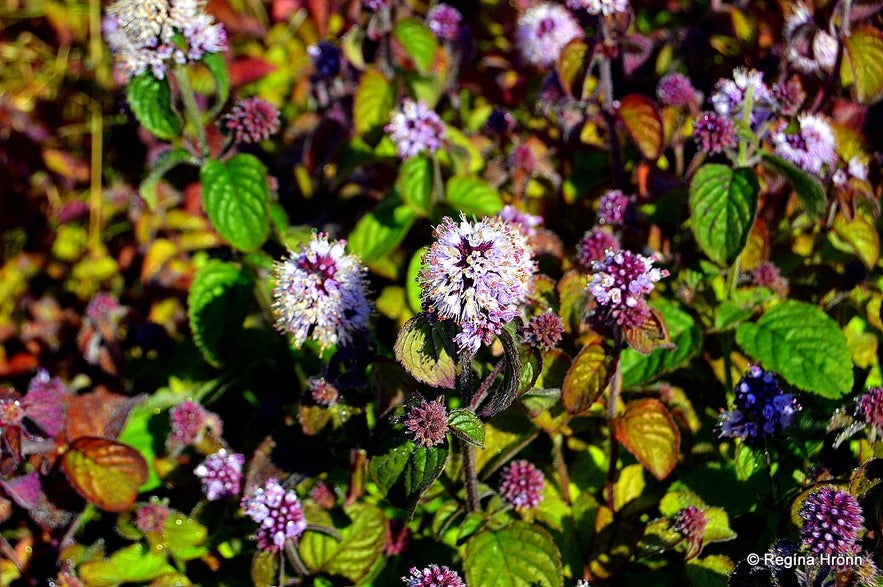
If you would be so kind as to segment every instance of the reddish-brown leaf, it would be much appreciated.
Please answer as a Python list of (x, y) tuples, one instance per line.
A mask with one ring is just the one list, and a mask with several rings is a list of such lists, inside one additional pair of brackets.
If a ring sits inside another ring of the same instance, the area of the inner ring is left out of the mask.
[(680, 443), (680, 433), (673, 419), (666, 408), (658, 399), (648, 398), (631, 402), (627, 405), (625, 413), (613, 420), (613, 428), (616, 439), (626, 447), (657, 479), (661, 480), (669, 475), (677, 463)]
[(662, 152), (664, 143), (663, 121), (655, 102), (645, 95), (639, 94), (629, 94), (620, 101), (619, 115), (632, 139), (644, 157), (653, 160), (658, 159)]
[(128, 445), (106, 438), (85, 436), (73, 440), (64, 454), (62, 460), (64, 472), (74, 489), (87, 500), (103, 509), (116, 512), (125, 510), (136, 500), (140, 486), (146, 481), (148, 474), (147, 463), (138, 451)]
[(122, 430), (129, 412), (144, 399), (143, 396), (129, 397), (107, 391), (105, 387), (99, 387), (95, 391), (77, 396), (71, 400), (68, 410), (68, 439), (75, 439), (82, 436), (97, 436), (109, 438), (117, 438)]
[(586, 412), (604, 391), (614, 373), (616, 360), (605, 348), (602, 337), (598, 336), (591, 339), (576, 356), (567, 372), (562, 389), (562, 399), (569, 414), (578, 415)]
[(626, 340), (631, 347), (639, 353), (646, 355), (656, 348), (674, 348), (668, 329), (661, 314), (656, 310), (651, 308), (649, 317), (637, 328), (624, 328), (623, 332)]
[(569, 95), (578, 99), (582, 99), (582, 90), (588, 68), (588, 62), (591, 57), (588, 45), (580, 39), (574, 39), (563, 48), (557, 64), (557, 70), (561, 85)]
[(241, 57), (232, 62), (228, 66), (232, 87), (238, 87), (259, 80), (276, 69), (275, 65), (260, 58), (254, 57)]

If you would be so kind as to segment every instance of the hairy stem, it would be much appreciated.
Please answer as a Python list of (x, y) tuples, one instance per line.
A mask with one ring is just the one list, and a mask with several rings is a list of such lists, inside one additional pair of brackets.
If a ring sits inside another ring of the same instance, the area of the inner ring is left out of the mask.
[(505, 359), (501, 359), (497, 364), (489, 375), (484, 380), (474, 395), (469, 403), (469, 408), (476, 411), (478, 407), (486, 397), (493, 382), (502, 370), (505, 364)]
[(202, 157), (208, 157), (209, 151), (207, 137), (201, 113), (196, 102), (195, 94), (189, 79), (185, 65), (178, 64), (173, 68), (173, 73), (179, 89), (184, 107), (185, 116), (188, 122), (193, 128), (195, 135), (197, 146)]
[(617, 478), (617, 464), (619, 452), (619, 443), (614, 433), (613, 424), (616, 416), (617, 404), (620, 391), (621, 381), (621, 373), (619, 359), (618, 361), (619, 348), (615, 350), (616, 356), (616, 367), (610, 383), (610, 389), (607, 410), (607, 419), (609, 430), (610, 440), (609, 461), (606, 482), (606, 491), (607, 505), (612, 512), (615, 512), (614, 495), (614, 489)]
[(475, 512), (480, 510), (480, 502), (478, 492), (478, 484), (477, 471), (475, 459), (474, 447), (468, 442), (461, 440), (461, 452), (463, 460), (463, 464), (468, 507), (471, 512)]

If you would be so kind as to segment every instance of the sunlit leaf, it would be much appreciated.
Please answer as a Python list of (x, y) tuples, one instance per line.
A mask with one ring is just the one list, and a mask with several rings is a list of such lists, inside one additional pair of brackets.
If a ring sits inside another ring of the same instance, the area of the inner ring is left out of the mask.
[(541, 527), (517, 520), (499, 530), (485, 530), (474, 536), (467, 542), (464, 560), (464, 569), (467, 584), (485, 587), (563, 587), (563, 577), (561, 556), (550, 535)]
[(222, 237), (234, 247), (242, 251), (252, 251), (258, 249), (268, 237), (270, 227), (268, 206), (269, 202), (269, 192), (265, 166), (251, 154), (239, 153), (225, 162), (211, 160), (205, 163), (200, 172), (203, 194), (203, 203), (212, 224)]
[(482, 448), (484, 444), (484, 425), (480, 419), (473, 413), (466, 409), (456, 409), (451, 411), (448, 418), (448, 426), (455, 435), (464, 440)]
[(397, 197), (389, 197), (376, 208), (361, 218), (348, 238), (348, 249), (359, 256), (369, 266), (373, 263), (381, 260), (400, 244), (418, 216), (411, 206), (403, 205)]
[(456, 210), (479, 215), (490, 215), (497, 214), (503, 207), (502, 199), (495, 189), (482, 180), (472, 176), (460, 175), (449, 178), (446, 187), (446, 200), (449, 205)]
[(680, 444), (680, 433), (674, 421), (663, 404), (654, 398), (648, 398), (631, 402), (626, 407), (625, 413), (614, 420), (614, 433), (617, 439), (658, 479), (662, 480), (670, 474), (677, 462)]
[(582, 349), (573, 360), (565, 378), (562, 389), (562, 397), (568, 412), (573, 415), (584, 414), (603, 393), (610, 381), (616, 367), (616, 358), (605, 348), (602, 337), (594, 337)]
[(354, 98), (353, 113), (356, 133), (361, 135), (378, 130), (388, 122), (391, 111), (395, 104), (396, 95), (394, 89), (382, 74), (375, 70), (368, 70), (363, 74)]
[(883, 98), (883, 69), (881, 65), (883, 61), (883, 33), (877, 28), (870, 26), (862, 26), (852, 30), (850, 34), (844, 38), (844, 55), (852, 74), (856, 99), (860, 104), (872, 104)]
[(437, 42), (434, 34), (428, 27), (418, 20), (413, 18), (405, 18), (396, 23), (393, 32), (395, 38), (407, 52), (422, 73), (428, 71), (434, 60), (437, 47)]
[(166, 574), (176, 573), (176, 569), (168, 563), (165, 556), (149, 549), (141, 544), (133, 544), (113, 553), (109, 558), (89, 561), (82, 564), (78, 569), (78, 576), (88, 587), (110, 587), (124, 583), (146, 582)]
[(146, 462), (139, 452), (127, 445), (105, 438), (83, 436), (72, 441), (63, 456), (62, 461), (64, 472), (74, 488), (86, 499), (101, 508), (110, 511), (121, 511), (129, 507), (135, 501), (139, 489), (147, 478), (148, 471)]
[(804, 171), (789, 161), (770, 153), (763, 152), (763, 161), (765, 166), (786, 179), (791, 185), (809, 214), (816, 218), (820, 218), (824, 211), (826, 202), (826, 196), (824, 188), (818, 179)]
[(139, 122), (149, 131), (161, 139), (170, 140), (179, 136), (184, 128), (180, 117), (173, 109), (171, 103), (171, 92), (168, 79), (159, 80), (149, 71), (130, 79), (126, 87), (128, 103)]
[(653, 160), (658, 159), (662, 152), (664, 144), (663, 122), (658, 108), (654, 101), (642, 94), (630, 94), (623, 97), (620, 101), (619, 115), (630, 136), (644, 157)]
[(418, 314), (407, 322), (399, 332), (394, 348), (396, 358), (415, 379), (432, 386), (453, 389), (456, 382), (456, 368), (455, 355), (449, 339), (440, 330), (443, 326), (431, 324), (429, 318), (424, 314)]
[(879, 257), (880, 249), (879, 237), (877, 231), (871, 222), (862, 214), (856, 214), (851, 221), (847, 221), (843, 214), (838, 214), (834, 219), (831, 227), (833, 231), (829, 235), (833, 246), (839, 250), (854, 254), (870, 269), (876, 266)]
[(404, 162), (400, 169), (398, 178), (396, 182), (396, 186), (405, 203), (412, 207), (420, 216), (426, 216), (430, 209), (433, 184), (433, 169), (431, 160), (423, 156), (416, 156)]
[(591, 55), (587, 44), (580, 39), (574, 39), (563, 48), (557, 64), (558, 77), (563, 88), (570, 95), (578, 99), (582, 99), (582, 91), (588, 68), (588, 63)]
[(342, 576), (355, 584), (368, 574), (377, 560), (381, 557), (385, 543), (386, 521), (383, 511), (375, 505), (357, 502), (344, 507), (344, 513), (348, 519), (346, 525), (336, 527), (341, 536), (339, 540), (320, 532), (306, 532), (300, 541), (299, 552), (306, 567), (314, 572)]

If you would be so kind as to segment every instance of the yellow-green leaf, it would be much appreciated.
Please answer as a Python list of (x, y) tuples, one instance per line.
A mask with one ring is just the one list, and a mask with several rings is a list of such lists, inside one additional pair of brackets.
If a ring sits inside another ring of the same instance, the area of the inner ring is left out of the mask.
[(670, 474), (677, 462), (679, 451), (680, 438), (679, 429), (663, 404), (653, 397), (631, 402), (627, 405), (625, 413), (614, 420), (614, 435), (657, 479), (662, 480)]

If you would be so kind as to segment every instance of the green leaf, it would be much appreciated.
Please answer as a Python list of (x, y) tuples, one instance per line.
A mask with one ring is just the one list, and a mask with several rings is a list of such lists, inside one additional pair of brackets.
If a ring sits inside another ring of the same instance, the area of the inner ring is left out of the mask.
[(227, 66), (222, 54), (218, 53), (205, 53), (200, 62), (211, 72), (216, 85), (218, 99), (210, 111), (210, 118), (216, 117), (226, 103), (229, 98), (230, 92), (230, 78)]
[(460, 438), (472, 444), (483, 448), (485, 434), (483, 422), (473, 413), (469, 410), (465, 409), (455, 409), (449, 414), (448, 425), (452, 432)]
[(455, 356), (450, 340), (442, 330), (442, 324), (431, 324), (427, 316), (421, 313), (410, 319), (399, 332), (394, 348), (395, 357), (415, 379), (430, 386), (454, 389), (456, 382), (456, 367)]
[(415, 18), (405, 18), (396, 23), (393, 32), (395, 38), (413, 60), (417, 67), (422, 73), (426, 73), (433, 63), (437, 47), (437, 42), (435, 36), (429, 28)]
[(154, 490), (162, 484), (155, 465), (156, 452), (155, 447), (164, 443), (164, 439), (158, 443), (157, 439), (151, 429), (152, 420), (156, 415), (153, 407), (148, 404), (140, 404), (131, 411), (126, 420), (125, 426), (118, 439), (119, 441), (132, 447), (137, 450), (145, 460), (148, 470), (147, 479), (139, 489), (141, 493)]
[(481, 410), (480, 415), (490, 418), (498, 414), (509, 407), (516, 398), (521, 384), (522, 365), (519, 355), (518, 346), (512, 333), (509, 328), (504, 328), (499, 336), (504, 352), (504, 363), (502, 383), (496, 389), (492, 390), (490, 402)]
[(368, 70), (363, 74), (354, 99), (353, 112), (355, 129), (357, 134), (362, 135), (376, 131), (381, 128), (388, 122), (391, 110), (395, 105), (396, 96), (394, 88), (381, 73), (375, 70)]
[(376, 446), (372, 447), (368, 470), (370, 476), (378, 486), (383, 494), (388, 495), (401, 477), (407, 464), (415, 445), (406, 440), (401, 427), (395, 428), (387, 422), (383, 429), (375, 431)]
[(622, 388), (627, 389), (655, 378), (678, 367), (699, 351), (701, 344), (701, 332), (690, 314), (682, 310), (676, 302), (660, 298), (650, 302), (650, 306), (662, 314), (673, 342), (678, 347), (674, 349), (657, 349), (648, 355), (643, 355), (629, 348), (623, 351), (621, 359), (621, 368), (623, 377)]
[(499, 213), (503, 207), (503, 202), (496, 190), (486, 182), (473, 176), (459, 175), (450, 178), (446, 185), (446, 201), (452, 208), (465, 212), (480, 215), (493, 215)]
[(571, 96), (578, 99), (582, 99), (586, 76), (590, 59), (590, 51), (588, 45), (580, 39), (574, 39), (563, 48), (557, 63), (557, 70), (559, 79), (564, 90)]
[(689, 584), (695, 587), (726, 587), (730, 584), (729, 578), (734, 569), (734, 565), (730, 559), (723, 555), (710, 555), (706, 557), (692, 559), (686, 562), (686, 574), (689, 580)]
[(677, 462), (679, 452), (680, 436), (679, 430), (669, 412), (660, 401), (652, 398), (629, 402), (624, 413), (613, 421), (614, 435), (657, 479), (662, 480), (670, 474)]
[(134, 502), (137, 497), (139, 489), (147, 479), (148, 471), (146, 462), (138, 451), (127, 445), (108, 438), (88, 436), (79, 436), (70, 442), (62, 457), (62, 462), (64, 473), (73, 488), (86, 499), (104, 510), (118, 512), (128, 509)]
[(518, 391), (519, 395), (527, 392), (533, 389), (543, 370), (543, 357), (540, 351), (536, 348), (526, 344), (521, 344), (519, 347), (519, 357), (522, 368), (520, 385)]
[(405, 496), (409, 512), (412, 516), (420, 498), (423, 493), (441, 474), (444, 468), (448, 454), (447, 441), (440, 445), (429, 447), (418, 447), (411, 453), (403, 473)]
[(818, 178), (809, 174), (790, 162), (780, 157), (764, 151), (762, 155), (764, 164), (767, 168), (780, 175), (787, 180), (797, 194), (808, 213), (815, 218), (820, 218), (824, 212), (826, 201), (826, 195), (825, 190)]
[(203, 203), (210, 220), (220, 235), (234, 247), (245, 252), (257, 250), (268, 237), (270, 227), (268, 207), (269, 201), (269, 193), (265, 166), (253, 155), (241, 153), (234, 156), (226, 162), (211, 160), (204, 165), (201, 172)]
[(852, 75), (856, 98), (859, 103), (869, 105), (879, 101), (883, 96), (883, 49), (883, 32), (873, 26), (862, 26), (852, 30), (850, 35), (844, 38), (844, 54)]
[(569, 368), (562, 387), (562, 397), (567, 411), (572, 415), (579, 415), (587, 412), (594, 402), (599, 398), (606, 388), (614, 372), (616, 364), (615, 358), (605, 350), (602, 337), (594, 337), (580, 351), (574, 359)]
[(643, 156), (648, 159), (655, 160), (661, 155), (664, 144), (663, 122), (658, 108), (655, 102), (645, 95), (636, 93), (624, 96), (620, 101), (619, 115), (627, 131)]
[(402, 205), (400, 200), (394, 196), (384, 200), (378, 207), (361, 218), (348, 238), (348, 249), (359, 256), (366, 264), (370, 265), (381, 260), (389, 253), (399, 245), (416, 219), (416, 214), (410, 206)]
[(837, 399), (851, 391), (853, 383), (852, 361), (846, 338), (835, 321), (817, 307), (803, 302), (789, 300), (768, 310), (756, 324), (750, 323), (741, 324), (736, 331), (736, 341), (748, 354), (759, 361), (764, 368), (779, 374), (795, 387), (832, 399)]
[(108, 559), (93, 560), (83, 563), (78, 569), (78, 576), (88, 587), (110, 587), (124, 583), (149, 581), (162, 575), (176, 572), (176, 569), (167, 562), (165, 556), (149, 551), (141, 544), (134, 544), (114, 552)]
[(420, 312), (422, 303), (420, 297), (421, 289), (417, 279), (422, 265), (422, 260), (429, 247), (425, 246), (419, 249), (414, 253), (409, 262), (406, 273), (406, 296), (410, 309), (416, 313)]
[(180, 136), (184, 128), (180, 116), (172, 109), (170, 85), (167, 79), (161, 80), (156, 79), (149, 71), (129, 80), (127, 88), (127, 99), (132, 110), (139, 122), (149, 131), (162, 140), (170, 140)]
[(162, 153), (153, 164), (148, 174), (139, 186), (139, 194), (145, 202), (150, 210), (155, 209), (158, 203), (157, 196), (157, 186), (162, 177), (172, 169), (178, 165), (182, 164), (199, 165), (198, 159), (185, 149), (181, 148), (172, 148)]
[(423, 156), (417, 156), (407, 160), (401, 165), (398, 178), (396, 182), (396, 186), (405, 203), (409, 205), (416, 213), (424, 217), (428, 215), (430, 209), (433, 185), (433, 166), (431, 160)]
[(563, 587), (563, 572), (560, 554), (550, 535), (541, 527), (520, 521), (516, 521), (496, 531), (488, 529), (472, 537), (467, 544), (464, 560), (464, 569), (467, 584), (483, 587)]
[(234, 264), (218, 260), (211, 260), (196, 272), (188, 296), (188, 315), (192, 334), (196, 345), (201, 351), (207, 362), (216, 367), (220, 366), (231, 356), (231, 352), (241, 330), (251, 296), (252, 282), (249, 276), (241, 269)]
[(385, 543), (386, 519), (382, 511), (377, 506), (366, 503), (358, 502), (344, 506), (344, 512), (349, 518), (349, 524), (339, 529), (341, 537), (339, 541), (323, 533), (307, 531), (300, 540), (299, 553), (306, 567), (313, 572), (343, 577), (355, 584), (369, 573), (382, 554)]
[(856, 255), (865, 265), (869, 269), (873, 268), (877, 263), (880, 251), (879, 236), (874, 226), (862, 213), (855, 215), (852, 221), (847, 221), (843, 214), (837, 214), (832, 224), (832, 232), (828, 233), (833, 246), (839, 250)]
[(720, 265), (729, 265), (744, 248), (756, 212), (759, 187), (755, 173), (751, 169), (741, 168), (734, 170), (723, 164), (706, 164), (698, 169), (689, 187), (689, 201), (692, 229), (697, 242), (708, 257)]

